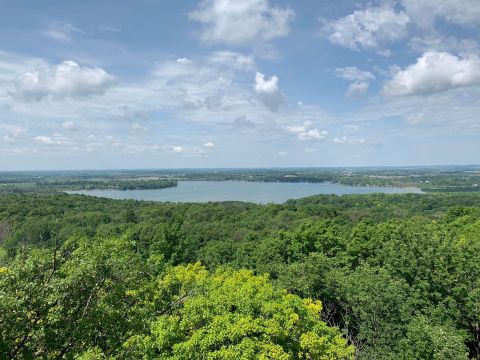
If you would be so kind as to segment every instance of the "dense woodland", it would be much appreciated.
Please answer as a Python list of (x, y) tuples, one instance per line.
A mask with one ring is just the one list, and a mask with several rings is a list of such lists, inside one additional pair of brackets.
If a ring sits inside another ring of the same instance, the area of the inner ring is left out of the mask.
[(97, 179), (84, 179), (76, 177), (66, 178), (55, 178), (37, 179), (30, 176), (12, 180), (3, 179), (0, 175), (0, 192), (14, 192), (18, 193), (35, 192), (73, 191), (82, 190), (118, 190), (122, 191), (131, 190), (138, 190), (159, 189), (175, 187), (179, 184), (175, 180), (150, 178), (146, 179), (107, 179), (103, 178)]
[(5, 193), (0, 198), (0, 358), (89, 359), (461, 359), (480, 357), (480, 193), (319, 196), (290, 201), (281, 205), (259, 205), (237, 202), (194, 204), (179, 204), (110, 200), (77, 195), (47, 193), (31, 194)]

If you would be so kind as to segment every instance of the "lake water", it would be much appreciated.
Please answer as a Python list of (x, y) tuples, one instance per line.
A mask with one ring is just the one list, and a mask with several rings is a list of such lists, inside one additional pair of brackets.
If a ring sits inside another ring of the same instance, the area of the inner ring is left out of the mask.
[(88, 195), (116, 199), (127, 199), (168, 202), (198, 202), (221, 201), (241, 201), (265, 204), (266, 203), (282, 203), (289, 199), (294, 199), (319, 194), (335, 194), (339, 195), (348, 194), (383, 193), (391, 194), (396, 193), (421, 193), (420, 189), (410, 188), (378, 187), (364, 187), (350, 186), (326, 183), (295, 183), (261, 182), (223, 181), (180, 181), (176, 187), (162, 189), (134, 190), (123, 191), (117, 190), (93, 190), (69, 191), (68, 193)]

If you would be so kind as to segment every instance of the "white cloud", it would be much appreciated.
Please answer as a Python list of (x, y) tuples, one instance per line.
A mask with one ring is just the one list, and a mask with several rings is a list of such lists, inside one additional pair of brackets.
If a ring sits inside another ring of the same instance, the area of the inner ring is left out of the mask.
[(141, 131), (145, 132), (149, 130), (146, 126), (143, 125), (138, 123), (135, 123), (131, 125), (131, 130), (136, 131)]
[(365, 139), (361, 138), (355, 138), (344, 136), (340, 136), (342, 137), (336, 137), (333, 139), (333, 143), (338, 144), (358, 145), (361, 145), (366, 143)]
[(290, 30), (290, 24), (295, 15), (294, 11), (289, 8), (283, 8), (271, 6), (267, 0), (202, 0), (198, 8), (189, 14), (190, 19), (201, 23), (203, 26), (201, 37), (204, 41), (215, 43), (223, 43), (231, 45), (247, 45), (255, 43), (268, 41), (275, 38), (282, 37), (288, 34)]
[(22, 135), (26, 132), (26, 129), (22, 127), (15, 125), (4, 124), (0, 124), (0, 129), (8, 133), (6, 134), (16, 138), (21, 136)]
[(154, 71), (154, 75), (158, 77), (175, 77), (190, 76), (194, 75), (197, 71), (196, 65), (193, 60), (185, 58), (179, 58), (174, 61), (164, 61), (157, 63), (156, 69)]
[(71, 121), (66, 121), (62, 123), (62, 127), (67, 130), (70, 130), (75, 128), (75, 122)]
[(176, 153), (182, 153), (186, 151), (186, 148), (183, 146), (176, 145), (172, 145), (171, 148), (172, 151)]
[(7, 142), (15, 142), (17, 140), (16, 137), (13, 136), (9, 134), (7, 134), (3, 136), (4, 141)]
[(51, 145), (55, 144), (55, 142), (51, 137), (45, 136), (36, 136), (34, 139), (34, 141), (43, 145)]
[(202, 145), (207, 148), (213, 148), (217, 146), (212, 142), (207, 142)]
[(229, 51), (214, 51), (209, 58), (209, 62), (214, 65), (226, 66), (237, 70), (248, 71), (254, 69), (255, 65), (254, 57), (235, 52)]
[(471, 54), (473, 53), (480, 54), (480, 43), (470, 39), (460, 39), (454, 36), (448, 36), (442, 35), (436, 32), (427, 33), (422, 31), (421, 36), (414, 36), (409, 41), (409, 45), (412, 50), (419, 53), (423, 53), (429, 51), (440, 51), (461, 54)]
[(353, 97), (361, 95), (367, 92), (369, 87), (369, 81), (375, 79), (375, 77), (372, 73), (367, 71), (363, 71), (354, 66), (350, 66), (348, 67), (340, 68), (336, 68), (335, 73), (338, 77), (351, 81), (353, 81), (349, 86), (345, 96), (349, 97)]
[(254, 99), (248, 78), (252, 76), (250, 71), (244, 71), (251, 66), (253, 60), (250, 56), (232, 52), (217, 51), (205, 56), (180, 61), (176, 58), (163, 60), (155, 65), (154, 74), (142, 83), (112, 88), (106, 95), (98, 99), (107, 101), (111, 103), (120, 103), (126, 104), (136, 110), (141, 109), (152, 113), (159, 110), (172, 112), (177, 118), (189, 121), (204, 122), (231, 123), (233, 119), (243, 116), (249, 116), (251, 112), (263, 113), (267, 111), (258, 97)]
[[(159, 111), (167, 111), (178, 121), (233, 125), (234, 119), (249, 119), (235, 122), (235, 126), (246, 130), (256, 127), (263, 132), (261, 124), (276, 120), (284, 124), (291, 120), (290, 110), (307, 114), (311, 112), (310, 106), (304, 106), (300, 109), (284, 107), (273, 113), (263, 102), (277, 98), (281, 103), (286, 105), (286, 100), (280, 94), (280, 90), (276, 93), (262, 93), (262, 97), (256, 94), (252, 82), (252, 71), (240, 71), (230, 66), (212, 61), (219, 54), (211, 54), (178, 62), (178, 56), (153, 65), (152, 76), (148, 76), (137, 82), (125, 82), (117, 81), (101, 96), (89, 97), (87, 102), (84, 98), (66, 98), (61, 101), (48, 101), (50, 96), (42, 101), (17, 101), (7, 93), (16, 75), (37, 67), (37, 59), (29, 59), (17, 70), (14, 65), (23, 63), (14, 58), (4, 57), (0, 51), (0, 69), (2, 68), (2, 60), (6, 62), (5, 66), (16, 71), (9, 71), (6, 82), (1, 82), (2, 75), (0, 71), (0, 89), (5, 89), (3, 98), (0, 90), (0, 110), (13, 116), (22, 116), (26, 119), (35, 118), (37, 122), (55, 120), (60, 122), (71, 120), (85, 128), (87, 124), (105, 126), (115, 119), (126, 119), (125, 109), (128, 109), (130, 125), (135, 122), (143, 124), (137, 113), (153, 114)], [(295, 114), (299, 122), (309, 118), (320, 118), (318, 113), (305, 115)], [(186, 67), (187, 71), (172, 69), (172, 65), (179, 67)], [(42, 59), (39, 64), (46, 64)]]
[(348, 66), (350, 67), (337, 68), (335, 69), (335, 73), (338, 77), (351, 81), (366, 81), (373, 80), (376, 78), (375, 77), (371, 72), (367, 71), (363, 71), (359, 69), (355, 66)]
[(410, 21), (409, 16), (403, 11), (397, 12), (392, 8), (388, 6), (381, 6), (379, 7), (373, 7), (362, 10), (356, 10), (351, 14), (339, 19), (325, 23), (322, 28), (322, 32), (330, 42), (354, 50), (368, 49), (375, 50), (383, 55), (389, 55), (389, 51), (385, 49), (387, 45), (406, 37), (407, 33), (407, 26)]
[(359, 130), (360, 128), (360, 126), (356, 124), (352, 123), (350, 124), (348, 124), (344, 125), (344, 128), (349, 131), (351, 132), (355, 132)]
[(301, 125), (292, 125), (284, 127), (291, 133), (296, 134), (299, 141), (314, 141), (323, 140), (328, 136), (328, 132), (324, 130), (320, 130), (314, 127), (313, 123), (310, 121), (306, 121)]
[(61, 23), (54, 23), (50, 25), (48, 29), (44, 31), (44, 34), (55, 40), (60, 41), (70, 41), (72, 33), (79, 33), (84, 34), (84, 32), (71, 24), (66, 22)]
[(287, 104), (284, 96), (280, 91), (278, 84), (279, 80), (277, 76), (273, 76), (269, 79), (266, 79), (265, 75), (257, 71), (255, 78), (255, 83), (254, 87), (255, 91), (259, 98), (270, 110), (274, 111), (278, 110), (281, 105)]
[(14, 80), (14, 88), (10, 93), (15, 99), (24, 100), (41, 100), (45, 98), (58, 99), (73, 97), (82, 97), (94, 94), (102, 94), (110, 85), (114, 78), (103, 69), (96, 67), (92, 68), (88, 67), (83, 67), (72, 61), (65, 61), (60, 64), (48, 67), (41, 67), (36, 70), (26, 72)]
[(383, 94), (391, 96), (420, 95), (426, 95), (455, 88), (471, 86), (480, 84), (480, 58), (474, 55), (467, 57), (461, 58), (446, 52), (435, 52), (427, 52), (417, 59), (416, 63), (396, 72), (391, 80), (386, 83), (383, 88)]
[(300, 141), (304, 141), (321, 140), (325, 139), (328, 134), (328, 132), (324, 130), (321, 131), (315, 128), (316, 129), (311, 129), (306, 131), (306, 132), (298, 134), (298, 138)]
[(161, 146), (156, 144), (132, 144), (134, 145), (128, 144), (119, 144), (119, 149), (123, 152), (129, 154), (135, 154), (147, 152), (156, 152), (161, 149)]
[[(26, 102), (16, 101), (12, 96), (0, 97), (0, 115), (14, 117), (24, 126), (35, 120), (36, 127), (54, 122), (61, 126), (62, 122), (73, 121), (76, 125), (81, 124), (81, 131), (68, 132), (77, 147), (85, 151), (104, 151), (110, 154), (118, 153), (122, 151), (135, 151), (141, 133), (132, 134), (129, 130), (133, 123), (145, 124), (138, 113), (153, 114), (160, 112), (171, 114), (165, 121), (165, 131), (161, 131), (158, 127), (151, 128), (144, 136), (162, 142), (161, 149), (168, 153), (174, 154), (174, 150), (166, 144), (173, 144), (181, 156), (199, 156), (209, 154), (211, 150), (203, 146), (206, 140), (198, 143), (198, 146), (187, 146), (173, 139), (187, 126), (193, 122), (207, 124), (212, 131), (225, 132), (233, 138), (239, 131), (253, 139), (259, 135), (264, 139), (275, 139), (293, 117), (300, 123), (309, 119), (323, 119), (327, 115), (314, 105), (305, 105), (300, 108), (281, 107), (277, 112), (272, 112), (255, 92), (252, 82), (252, 72), (239, 71), (223, 62), (211, 61), (219, 54), (212, 53), (208, 55), (179, 61), (180, 57), (173, 57), (163, 62), (192, 68), (188, 75), (177, 76), (173, 73), (165, 72), (148, 77), (138, 82), (129, 83), (117, 81), (103, 96), (90, 97), (87, 102), (81, 98), (67, 98), (62, 101), (42, 101)], [(278, 79), (275, 84), (269, 75), (259, 89), (262, 96), (280, 94)], [(299, 139), (315, 139), (323, 136), (320, 130), (309, 129), (304, 135), (298, 135)], [(46, 151), (64, 151), (64, 147), (52, 143), (51, 148), (42, 148)], [(195, 110), (187, 110), (183, 105), (185, 100), (198, 105)], [(33, 64), (13, 73), (22, 73), (37, 66)], [(32, 134), (50, 137), (52, 142), (56, 141), (49, 132)], [(6, 90), (14, 77), (1, 85)], [(122, 121), (124, 127), (118, 128), (118, 120), (126, 120), (130, 122)], [(35, 128), (36, 131), (48, 131), (52, 128), (48, 126), (42, 130)], [(39, 142), (31, 140), (32, 146), (38, 146)], [(96, 137), (87, 140), (87, 136), (93, 133)], [(74, 146), (69, 146), (67, 150), (75, 152)], [(166, 64), (160, 63), (157, 68), (165, 68)], [(199, 141), (190, 137), (188, 141)], [(223, 54), (224, 59), (231, 56)], [(107, 138), (107, 134), (116, 136)]]
[(111, 25), (111, 24), (108, 23), (101, 26), (100, 26), (98, 30), (101, 32), (122, 33), (121, 32), (123, 31), (119, 28)]
[(42, 135), (34, 137), (33, 140), (38, 143), (44, 145), (72, 145), (73, 143), (71, 139), (64, 136), (58, 133), (55, 133), (51, 136), (46, 136)]
[(346, 94), (346, 96), (350, 98), (353, 97), (359, 96), (364, 94), (368, 91), (369, 85), (369, 83), (364, 81), (356, 81), (352, 83), (351, 83), (348, 88)]
[(436, 18), (440, 17), (449, 22), (454, 24), (466, 26), (474, 26), (480, 24), (480, 1), (476, 0), (402, 0), (402, 3), (405, 7), (407, 12), (415, 22), (418, 25), (423, 28), (430, 28), (434, 26)]
[[(5, 87), (5, 91), (8, 85), (11, 85), (12, 82), (18, 75), (30, 70), (31, 69), (40, 66), (44, 66), (47, 64), (45, 60), (37, 58), (31, 57), (24, 57), (16, 54), (10, 53), (5, 52), (0, 50), (0, 87)], [(0, 93), (0, 100), (2, 96)]]
[(424, 121), (425, 119), (425, 117), (423, 113), (415, 113), (409, 115), (406, 120), (408, 124), (414, 125), (418, 124)]
[(180, 57), (182, 58), (177, 58), (176, 61), (177, 62), (181, 64), (188, 64), (192, 62), (193, 61), (189, 59), (184, 57)]
[(205, 155), (205, 150), (202, 148), (198, 146), (193, 146), (173, 145), (169, 145), (165, 147), (164, 148), (164, 149), (171, 153), (180, 154), (182, 154), (188, 156), (201, 156)]
[(0, 124), (0, 129), (2, 133), (5, 132), (3, 136), (3, 140), (6, 142), (11, 143), (15, 142), (25, 134), (26, 130), (25, 128), (14, 125), (4, 124)]

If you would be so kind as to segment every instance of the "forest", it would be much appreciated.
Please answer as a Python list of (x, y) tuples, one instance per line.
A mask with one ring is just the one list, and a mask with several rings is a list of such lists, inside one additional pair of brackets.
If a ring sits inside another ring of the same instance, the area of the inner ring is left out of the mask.
[(289, 201), (280, 205), (261, 205), (239, 202), (181, 204), (107, 199), (51, 192), (26, 193), (4, 192), (0, 197), (0, 358), (11, 359), (462, 359), (480, 358), (480, 193), (417, 194), (323, 195)]

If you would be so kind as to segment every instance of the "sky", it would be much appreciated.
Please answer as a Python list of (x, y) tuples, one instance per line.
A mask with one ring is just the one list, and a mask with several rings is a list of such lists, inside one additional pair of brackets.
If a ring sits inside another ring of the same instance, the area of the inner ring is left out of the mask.
[(461, 164), (478, 164), (480, 151), (480, 0), (336, 0), (199, 0), (73, 1), (3, 0), (0, 18), (0, 170), (168, 168), (374, 166)]

